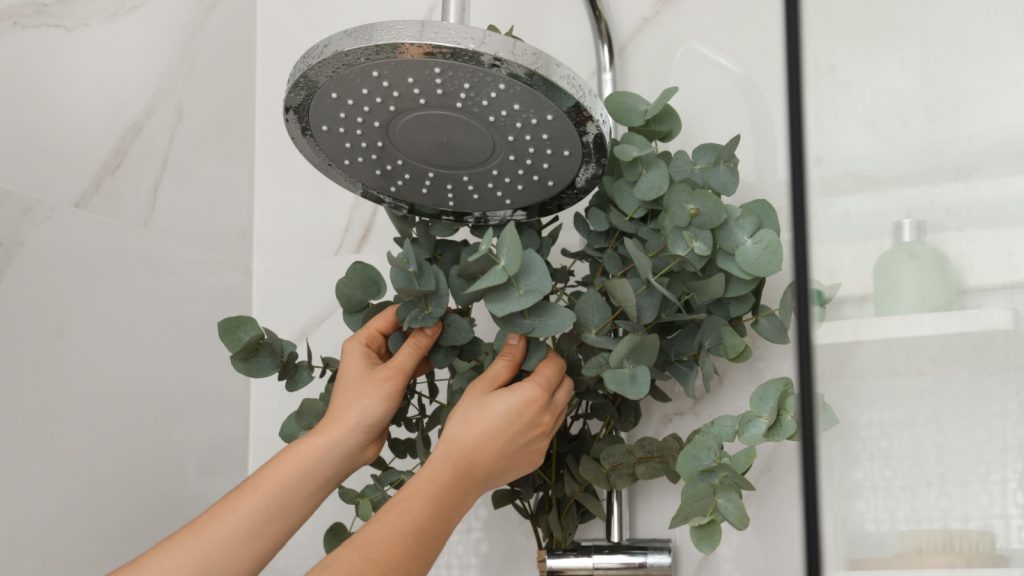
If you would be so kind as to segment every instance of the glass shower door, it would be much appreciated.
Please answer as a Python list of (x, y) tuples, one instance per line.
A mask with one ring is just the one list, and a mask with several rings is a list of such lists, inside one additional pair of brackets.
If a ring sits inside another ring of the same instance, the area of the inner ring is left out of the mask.
[(822, 286), (841, 285), (825, 316), (811, 331), (815, 386), (832, 404), (841, 424), (817, 437), (820, 549), (824, 575), (1024, 576), (1024, 273), (1024, 4), (1018, 0), (900, 0), (814, 0), (800, 3), (801, 23), (809, 276)]

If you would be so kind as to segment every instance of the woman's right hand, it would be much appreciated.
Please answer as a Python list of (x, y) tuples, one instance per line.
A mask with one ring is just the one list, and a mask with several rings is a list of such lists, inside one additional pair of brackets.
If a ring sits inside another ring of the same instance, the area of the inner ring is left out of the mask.
[(530, 376), (521, 381), (510, 384), (518, 373), (527, 349), (526, 338), (512, 333), (488, 369), (469, 385), (448, 418), (432, 460), (441, 465), (453, 467), (482, 494), (532, 472), (542, 464), (551, 439), (565, 420), (567, 406), (574, 389), (573, 381), (566, 374), (566, 362), (551, 350)]

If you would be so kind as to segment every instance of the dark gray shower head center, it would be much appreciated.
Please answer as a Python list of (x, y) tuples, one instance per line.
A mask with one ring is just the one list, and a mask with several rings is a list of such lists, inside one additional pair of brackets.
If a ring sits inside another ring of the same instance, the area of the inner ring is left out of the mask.
[(597, 185), (605, 166), (611, 123), (598, 95), (575, 73), (545, 53), (511, 37), (460, 24), (426, 21), (402, 21), (370, 24), (343, 31), (313, 46), (294, 67), (285, 104), (286, 125), (294, 143), (313, 166), (342, 186), (366, 198), (402, 212), (455, 221), (485, 223), (535, 218), (557, 212), (584, 198)]

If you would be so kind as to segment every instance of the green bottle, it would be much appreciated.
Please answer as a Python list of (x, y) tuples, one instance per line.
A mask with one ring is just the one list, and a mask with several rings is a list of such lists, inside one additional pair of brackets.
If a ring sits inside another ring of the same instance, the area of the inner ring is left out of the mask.
[(881, 255), (874, 268), (874, 298), (876, 315), (883, 316), (937, 312), (952, 310), (957, 293), (955, 274), (948, 258), (936, 247), (926, 242), (926, 221), (914, 219), (896, 221), (894, 245)]

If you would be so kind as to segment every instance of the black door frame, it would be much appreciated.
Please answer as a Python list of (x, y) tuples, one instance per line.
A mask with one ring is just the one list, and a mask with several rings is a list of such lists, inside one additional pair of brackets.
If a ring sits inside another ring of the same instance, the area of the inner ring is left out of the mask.
[(791, 181), (791, 204), (794, 239), (794, 268), (796, 287), (796, 309), (797, 374), (800, 393), (802, 477), (804, 506), (805, 554), (805, 576), (822, 576), (817, 450), (816, 399), (814, 376), (813, 349), (811, 338), (811, 279), (809, 267), (809, 236), (807, 226), (807, 206), (801, 47), (800, 0), (785, 0), (786, 47)]

